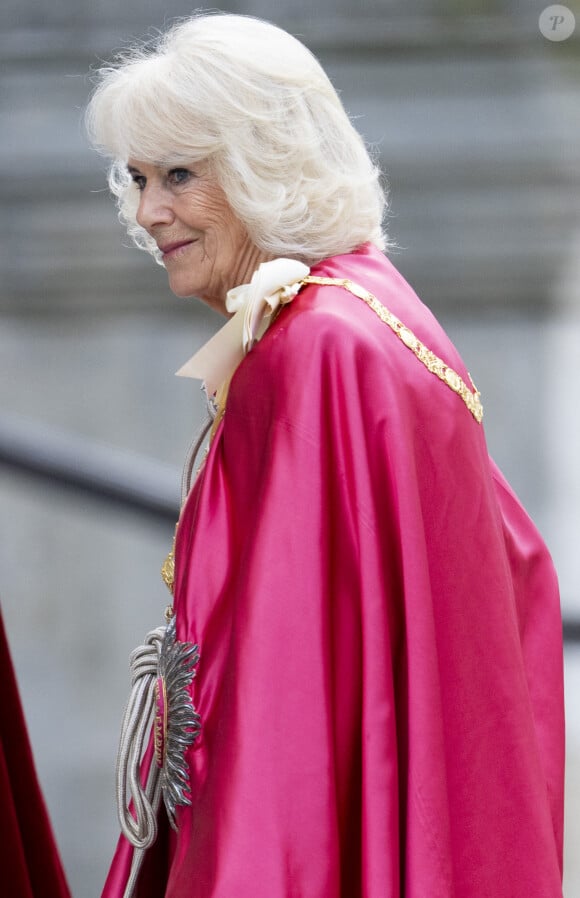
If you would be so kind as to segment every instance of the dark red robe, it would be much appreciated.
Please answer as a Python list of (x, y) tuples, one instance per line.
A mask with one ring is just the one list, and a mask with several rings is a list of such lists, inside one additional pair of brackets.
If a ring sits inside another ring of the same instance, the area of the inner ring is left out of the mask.
[(2, 686), (2, 701), (0, 717), (0, 894), (9, 898), (71, 898), (69, 892), (38, 781), (3, 624), (0, 615), (0, 682)]

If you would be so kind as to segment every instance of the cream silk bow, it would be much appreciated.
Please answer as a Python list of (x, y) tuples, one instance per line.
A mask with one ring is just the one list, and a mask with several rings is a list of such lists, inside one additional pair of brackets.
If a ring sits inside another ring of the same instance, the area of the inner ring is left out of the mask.
[(208, 395), (212, 396), (222, 383), (231, 376), (246, 354), (267, 329), (272, 314), (280, 305), (290, 302), (299, 291), (302, 279), (308, 275), (310, 268), (298, 261), (284, 258), (262, 263), (254, 273), (250, 282), (232, 289), (227, 293), (226, 308), (233, 316), (203, 347), (176, 372), (178, 376), (197, 378), (203, 380)]

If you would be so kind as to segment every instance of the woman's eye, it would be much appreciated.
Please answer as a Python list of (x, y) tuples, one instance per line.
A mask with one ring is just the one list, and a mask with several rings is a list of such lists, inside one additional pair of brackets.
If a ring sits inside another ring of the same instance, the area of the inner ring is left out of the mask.
[(180, 185), (184, 183), (193, 177), (193, 173), (187, 169), (183, 168), (176, 168), (168, 171), (168, 180), (170, 184), (175, 185)]
[(141, 192), (144, 190), (146, 183), (146, 178), (141, 175), (132, 175), (132, 179), (138, 190)]

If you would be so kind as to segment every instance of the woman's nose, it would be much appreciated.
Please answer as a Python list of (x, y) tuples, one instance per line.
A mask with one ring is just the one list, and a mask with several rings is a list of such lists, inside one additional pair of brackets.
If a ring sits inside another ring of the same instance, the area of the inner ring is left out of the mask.
[(174, 214), (172, 206), (172, 195), (160, 185), (151, 185), (147, 184), (141, 192), (136, 218), (138, 224), (145, 229), (149, 230), (157, 225), (170, 224), (174, 221)]

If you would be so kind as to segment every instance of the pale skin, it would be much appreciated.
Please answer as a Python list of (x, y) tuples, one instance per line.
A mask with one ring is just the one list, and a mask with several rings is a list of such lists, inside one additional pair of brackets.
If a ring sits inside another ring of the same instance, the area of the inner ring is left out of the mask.
[(182, 167), (166, 167), (131, 159), (128, 164), (128, 170), (140, 193), (137, 221), (156, 242), (162, 254), (172, 292), (181, 297), (196, 296), (220, 313), (227, 315), (225, 304), (226, 295), (231, 288), (250, 281), (252, 274), (261, 263), (272, 258), (253, 244), (245, 228), (233, 212), (222, 189), (205, 163)]

